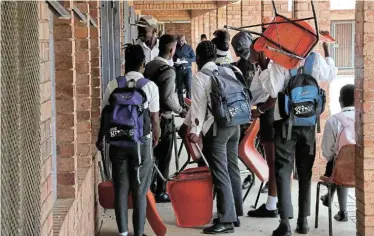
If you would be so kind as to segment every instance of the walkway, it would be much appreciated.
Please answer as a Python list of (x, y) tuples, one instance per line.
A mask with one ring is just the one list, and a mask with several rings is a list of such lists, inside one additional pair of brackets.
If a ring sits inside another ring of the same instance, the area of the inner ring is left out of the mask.
[[(242, 225), (240, 228), (236, 228), (233, 235), (238, 236), (270, 236), (275, 227), (279, 224), (279, 219), (258, 219), (246, 217), (241, 218)], [(191, 229), (185, 228), (180, 228), (176, 225), (171, 204), (158, 204), (159, 212), (168, 228), (167, 236), (201, 236), (203, 227)], [(349, 236), (356, 235), (356, 216), (354, 189), (351, 189), (348, 204), (348, 208), (350, 217), (349, 221), (344, 223), (333, 221), (334, 234), (341, 236)], [(312, 236), (328, 236), (328, 213), (327, 208), (320, 204), (320, 213), (319, 228), (314, 230), (315, 200), (316, 185), (314, 182), (312, 189), (312, 217), (309, 218), (309, 223), (311, 227), (311, 232), (307, 235)], [(113, 210), (108, 210), (105, 214), (100, 236), (118, 236), (114, 212)], [(247, 199), (244, 206), (245, 212), (247, 212), (254, 203), (260, 183), (257, 179), (255, 187), (252, 190)], [(298, 185), (296, 180), (293, 187), (293, 204), (297, 207), (297, 195)], [(149, 225), (147, 224), (145, 233), (149, 236), (153, 236), (154, 234)], [(338, 206), (337, 199), (335, 199), (332, 211), (334, 215), (338, 210)], [(261, 194), (259, 205), (266, 201), (267, 194)], [(181, 163), (186, 160), (186, 154), (184, 153), (181, 158)], [(292, 226), (296, 227), (296, 218), (292, 222)], [(174, 171), (176, 171), (174, 161), (171, 166)], [(131, 219), (129, 225), (131, 232), (132, 226)], [(244, 165), (240, 169), (245, 170)], [(243, 179), (247, 174), (243, 174)], [(296, 216), (297, 214), (297, 209), (295, 208)], [(132, 214), (131, 210), (128, 214)]]

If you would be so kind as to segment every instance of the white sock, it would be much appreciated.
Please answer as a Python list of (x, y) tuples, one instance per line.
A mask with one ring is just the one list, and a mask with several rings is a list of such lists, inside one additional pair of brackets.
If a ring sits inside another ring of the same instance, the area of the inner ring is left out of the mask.
[(270, 211), (278, 209), (277, 208), (277, 203), (278, 199), (277, 197), (273, 197), (268, 195), (267, 201), (266, 204), (266, 209)]
[(124, 233), (120, 233), (119, 236), (128, 236), (128, 232), (122, 232)]

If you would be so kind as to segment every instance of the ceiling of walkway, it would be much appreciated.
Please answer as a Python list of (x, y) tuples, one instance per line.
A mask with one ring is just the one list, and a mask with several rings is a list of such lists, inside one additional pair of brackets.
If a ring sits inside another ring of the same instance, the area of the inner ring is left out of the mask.
[(164, 21), (183, 21), (190, 20), (193, 15), (198, 12), (205, 11), (213, 10), (227, 5), (236, 2), (240, 0), (223, 0), (217, 1), (209, 0), (179, 1), (168, 0), (160, 1), (162, 0), (155, 1), (145, 0), (143, 1), (133, 1), (134, 6), (135, 10), (140, 11), (144, 15), (152, 15), (159, 20)]

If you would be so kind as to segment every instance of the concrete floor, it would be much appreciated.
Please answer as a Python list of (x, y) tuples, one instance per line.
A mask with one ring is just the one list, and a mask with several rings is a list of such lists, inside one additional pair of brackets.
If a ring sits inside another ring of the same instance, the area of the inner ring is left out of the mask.
[[(231, 235), (242, 236), (246, 236), (250, 235), (257, 236), (270, 236), (273, 230), (278, 226), (279, 220), (278, 218), (272, 219), (260, 219), (245, 217), (241, 217), (241, 227), (235, 229), (235, 233)], [(205, 227), (191, 228), (179, 228), (176, 224), (171, 204), (158, 204), (158, 210), (168, 229), (167, 236), (195, 236), (202, 235), (202, 229)], [(355, 216), (356, 212), (355, 203), (354, 189), (351, 189), (348, 205), (350, 220), (343, 223), (333, 220), (334, 235), (345, 236), (351, 236), (356, 235), (356, 220)], [(309, 217), (309, 223), (311, 230), (308, 235), (313, 236), (328, 236), (328, 213), (327, 208), (320, 204), (319, 229), (314, 228), (315, 205), (316, 189), (316, 185), (314, 182), (312, 189), (312, 217)], [(105, 213), (100, 235), (101, 236), (118, 236), (114, 212), (113, 210), (107, 210)], [(257, 180), (255, 185), (252, 189), (244, 205), (245, 212), (250, 210), (255, 201), (257, 192), (260, 185), (259, 181)], [(293, 201), (295, 208), (296, 216), (297, 214), (297, 207), (298, 186), (296, 180), (293, 187)], [(155, 235), (147, 222), (145, 233), (149, 236)], [(265, 202), (268, 194), (261, 194), (259, 205)], [(334, 216), (338, 209), (337, 199), (334, 200), (333, 212)], [(183, 163), (187, 158), (186, 152), (183, 152), (180, 158), (180, 162)], [(175, 161), (171, 165), (171, 172), (175, 171)], [(292, 227), (296, 227), (296, 219), (292, 220)], [(132, 223), (130, 219), (129, 226), (131, 232), (132, 229)], [(245, 170), (245, 166), (241, 165), (241, 170)], [(246, 178), (246, 173), (242, 173), (242, 177)], [(181, 120), (177, 120), (177, 124), (181, 124)], [(326, 190), (322, 188), (322, 193), (326, 193)], [(131, 209), (128, 214), (132, 214)]]

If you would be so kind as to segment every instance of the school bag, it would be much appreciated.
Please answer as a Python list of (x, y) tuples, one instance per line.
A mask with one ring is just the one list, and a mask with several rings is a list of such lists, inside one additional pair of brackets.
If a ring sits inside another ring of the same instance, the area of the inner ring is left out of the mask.
[(124, 76), (116, 77), (118, 84), (118, 88), (115, 89), (110, 96), (109, 100), (110, 112), (108, 120), (109, 125), (108, 126), (107, 142), (111, 145), (119, 147), (129, 147), (142, 142), (144, 137), (150, 133), (151, 127), (149, 110), (144, 107), (145, 102), (147, 101), (147, 97), (145, 93), (142, 89), (149, 81), (148, 79), (142, 78), (135, 82), (135, 80), (127, 80)]
[(351, 144), (356, 144), (355, 137), (356, 136), (355, 129), (355, 120), (347, 117), (341, 112), (341, 113), (336, 114), (334, 115), (339, 121), (342, 124), (343, 128), (339, 134), (338, 134), (335, 148), (336, 152), (336, 156), (338, 156), (339, 152), (343, 146)]
[(298, 127), (317, 126), (318, 134), (320, 131), (320, 116), (323, 112), (325, 108), (326, 98), (325, 91), (319, 87), (318, 83), (315, 78), (312, 77), (312, 70), (316, 54), (313, 52), (306, 58), (304, 66), (290, 71), (292, 77), (285, 89), (284, 92), (279, 93), (278, 100), (280, 115), (288, 126), (287, 137), (288, 141), (291, 137), (292, 127), (294, 126)]
[(211, 77), (211, 93), (210, 91), (211, 104), (208, 108), (214, 117), (215, 121), (219, 127), (228, 127), (238, 125), (242, 125), (250, 123), (251, 117), (250, 94), (249, 90), (241, 81), (234, 77), (228, 74), (229, 69), (219, 66), (218, 65), (217, 70), (212, 71), (205, 69), (201, 70), (201, 72)]

